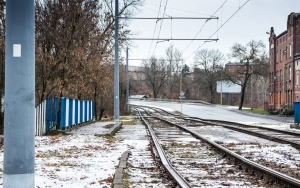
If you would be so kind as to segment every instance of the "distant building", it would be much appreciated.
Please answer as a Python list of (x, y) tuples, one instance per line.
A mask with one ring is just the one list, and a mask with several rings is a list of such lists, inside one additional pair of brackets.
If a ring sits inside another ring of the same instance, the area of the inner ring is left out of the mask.
[(300, 101), (300, 35), (300, 13), (292, 13), (288, 16), (287, 23), (287, 29), (278, 35), (275, 34), (273, 26), (271, 27), (269, 39), (269, 102), (270, 108), (275, 109), (293, 109), (293, 101)]
[(140, 66), (128, 66), (129, 74), (130, 95), (146, 95), (150, 97), (151, 97), (151, 91), (147, 85), (146, 84), (146, 77), (145, 68)]
[[(251, 76), (250, 79), (247, 85), (246, 90), (244, 94), (245, 95), (244, 102), (244, 106), (258, 108), (263, 108), (265, 103), (267, 99), (267, 89), (268, 87), (267, 80), (264, 76), (255, 74), (256, 70), (260, 69), (262, 65), (262, 62), (254, 61), (253, 62), (249, 62), (249, 68), (250, 74), (252, 70), (254, 70), (255, 80), (255, 84), (253, 83), (251, 81)], [(235, 75), (240, 82), (243, 82), (245, 76), (243, 72), (246, 70), (246, 63), (242, 61), (238, 62), (230, 62), (226, 64), (225, 65), (225, 72), (228, 73)], [(228, 104), (233, 105), (238, 105), (240, 102), (240, 94), (236, 93), (229, 93), (230, 97), (232, 98), (235, 103), (231, 102)]]
[(145, 77), (145, 72), (144, 67), (136, 66), (129, 66), (128, 69), (130, 78), (133, 80), (142, 81), (144, 81), (146, 76)]

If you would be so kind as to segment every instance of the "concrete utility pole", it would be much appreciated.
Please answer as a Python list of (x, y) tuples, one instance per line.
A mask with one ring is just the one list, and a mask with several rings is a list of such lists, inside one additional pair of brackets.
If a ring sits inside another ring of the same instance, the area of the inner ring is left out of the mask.
[(128, 62), (128, 46), (126, 49), (126, 68), (125, 72), (126, 78), (126, 112), (129, 112), (129, 104), (128, 106), (129, 98), (129, 76), (128, 74), (129, 70), (127, 69), (129, 69), (128, 65), (129, 67)]
[(119, 121), (119, 101), (120, 103), (119, 96), (119, 50), (118, 35), (118, 31), (119, 27), (118, 18), (119, 11), (118, 10), (118, 0), (115, 0), (115, 56), (114, 73), (114, 121), (117, 122)]
[(34, 188), (35, 186), (35, 136), (35, 39), (34, 0), (10, 0), (6, 2), (6, 17), (5, 72), (5, 104), (4, 127), (4, 165), (3, 188)]
[(251, 106), (251, 110), (253, 110), (253, 96), (252, 92), (253, 88), (252, 78), (253, 74), (253, 67), (250, 67), (251, 69), (250, 84), (250, 94)]
[(221, 87), (220, 100), (220, 104), (222, 107), (222, 99), (223, 95), (222, 90), (223, 81), (222, 78), (223, 80), (222, 76), (222, 72), (223, 70), (221, 68)]

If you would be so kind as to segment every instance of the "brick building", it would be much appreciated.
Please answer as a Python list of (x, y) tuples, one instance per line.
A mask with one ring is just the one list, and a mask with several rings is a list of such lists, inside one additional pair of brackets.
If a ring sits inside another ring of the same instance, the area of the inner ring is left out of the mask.
[(300, 101), (300, 63), (299, 59), (300, 53), (300, 13), (292, 13), (288, 16), (287, 23), (287, 30), (286, 30), (278, 35), (275, 34), (273, 26), (271, 27), (269, 39), (269, 104), (271, 109), (293, 109), (293, 101)]

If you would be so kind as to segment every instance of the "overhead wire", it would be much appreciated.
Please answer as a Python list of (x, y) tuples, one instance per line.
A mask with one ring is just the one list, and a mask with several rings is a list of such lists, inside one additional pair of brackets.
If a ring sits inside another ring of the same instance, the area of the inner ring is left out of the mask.
[[(239, 7), (226, 21), (222, 24), (221, 25), (210, 37), (209, 35), (209, 39), (211, 39), (222, 27), (238, 13), (250, 0), (248, 0), (241, 6), (239, 6)], [(202, 43), (196, 50), (192, 52), (193, 53), (189, 55), (188, 58), (186, 58), (184, 62), (185, 62), (195, 53), (207, 42), (209, 41), (206, 41)]]
[[(167, 6), (168, 9), (173, 10), (184, 12), (195, 14), (200, 15), (211, 16), (207, 14), (204, 14), (197, 12), (190, 11), (181, 9), (174, 8)], [(144, 3), (146, 4), (154, 6), (159, 6), (156, 4), (148, 3)]]
[[(161, 22), (159, 31), (157, 39), (158, 38), (159, 38), (162, 26), (164, 19), (162, 19)], [(166, 0), (166, 2), (164, 8), (163, 16), (162, 17), (164, 18), (167, 5), (168, 1), (169, 0)], [(156, 42), (155, 45), (152, 55), (153, 56), (155, 52), (158, 42)]]
[[(152, 38), (154, 38), (156, 31), (157, 24), (158, 20), (156, 20), (155, 26)], [(151, 43), (150, 48), (148, 52), (147, 59), (149, 59), (149, 55), (151, 51), (153, 42), (152, 40)], [(161, 6), (162, 0), (160, 1), (159, 10), (157, 15), (157, 19), (159, 17)]]
[[(200, 29), (195, 36), (194, 39), (198, 36), (203, 29), (206, 24), (209, 20), (206, 20)], [(212, 18), (225, 4), (228, 0), (225, 0), (221, 6), (210, 16)], [(184, 53), (193, 42), (193, 40), (191, 41), (190, 42), (183, 51), (182, 54)]]

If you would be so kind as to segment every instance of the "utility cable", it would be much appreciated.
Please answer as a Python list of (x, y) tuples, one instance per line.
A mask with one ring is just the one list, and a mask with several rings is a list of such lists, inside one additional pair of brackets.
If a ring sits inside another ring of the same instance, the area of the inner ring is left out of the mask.
[[(224, 6), (227, 1), (228, 0), (225, 0), (223, 4), (210, 16), (211, 18)], [(194, 39), (198, 36), (203, 29), (206, 24), (209, 20), (206, 20), (205, 22), (195, 36)], [(193, 40), (191, 41), (190, 42), (183, 51), (182, 54), (184, 53), (193, 42)]]
[[(234, 17), (237, 13), (238, 12), (251, 0), (247, 0), (243, 5), (238, 8), (239, 9), (235, 11), (226, 21), (222, 24), (221, 25), (209, 38), (210, 39), (226, 24), (229, 20), (233, 18), (233, 15)], [(207, 42), (208, 42), (210, 41), (206, 41), (202, 43), (192, 54), (187, 57), (189, 58), (186, 58), (184, 62), (185, 62), (195, 53)]]
[[(162, 26), (163, 22), (164, 19), (162, 19), (160, 26), (159, 33), (158, 32), (158, 37), (156, 38), (159, 38)], [(167, 5), (168, 1), (169, 0), (166, 0), (166, 2), (164, 8), (163, 17), (164, 18)], [(154, 54), (158, 43), (156, 41), (155, 45), (152, 55), (153, 57)]]
[[(185, 12), (199, 15), (209, 16), (211, 15), (204, 14), (198, 13), (200, 12), (195, 12), (186, 10), (180, 9), (169, 7), (167, 6), (168, 9), (173, 10)], [(159, 6), (157, 4), (147, 3), (145, 3), (146, 6), (146, 4), (154, 6)]]
[[(157, 22), (160, 20), (156, 20), (155, 26), (152, 38), (154, 38), (154, 36), (156, 32)], [(147, 59), (149, 59), (149, 55), (151, 51), (153, 42), (152, 40), (151, 43), (149, 51), (147, 57)], [(159, 10), (157, 15), (157, 19), (159, 17), (161, 6), (162, 0), (160, 1)]]

